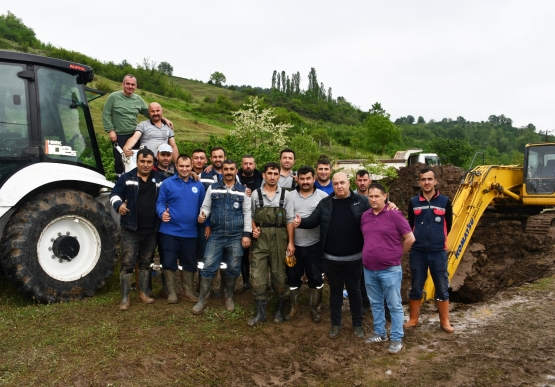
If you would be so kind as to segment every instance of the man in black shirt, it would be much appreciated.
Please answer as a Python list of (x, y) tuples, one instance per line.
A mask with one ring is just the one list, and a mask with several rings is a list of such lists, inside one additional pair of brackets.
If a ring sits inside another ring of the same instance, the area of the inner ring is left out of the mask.
[(156, 212), (156, 200), (158, 195), (159, 187), (164, 176), (158, 172), (153, 171), (154, 155), (151, 150), (144, 148), (137, 153), (137, 168), (123, 174), (118, 180), (110, 195), (110, 201), (114, 209), (121, 215), (120, 222), (122, 230), (122, 261), (120, 275), (120, 279), (122, 291), (122, 299), (118, 309), (123, 310), (129, 309), (129, 296), (132, 274), (138, 259), (139, 266), (139, 298), (145, 303), (149, 304), (155, 301), (148, 296), (148, 287), (150, 266), (156, 245), (157, 233), (160, 222)]
[[(242, 157), (242, 166), (238, 171), (237, 175), (240, 183), (246, 187), (246, 194), (250, 197), (253, 191), (261, 187), (261, 185), (263, 178), (262, 174), (256, 169), (256, 165), (254, 157), (249, 154)], [(251, 288), (249, 280), (250, 278), (250, 263), (249, 259), (250, 251), (250, 247), (246, 248), (243, 248), (243, 254), (241, 266), (241, 273), (243, 281), (243, 287), (238, 289), (235, 293), (241, 293)]]
[(301, 228), (313, 228), (320, 224), (320, 239), (324, 249), (323, 270), (327, 277), (330, 288), (330, 307), (332, 328), (329, 333), (329, 338), (337, 338), (340, 332), (342, 315), (343, 291), (344, 287), (347, 289), (354, 332), (355, 337), (362, 339), (364, 335), (362, 327), (362, 301), (360, 287), (360, 283), (362, 268), (362, 251), (364, 240), (360, 227), (360, 221), (363, 213), (370, 208), (368, 200), (365, 196), (358, 195), (349, 188), (349, 180), (345, 173), (339, 172), (334, 175), (332, 181), (334, 192), (329, 196), (321, 200), (310, 216), (301, 219), (296, 213), (294, 225)]

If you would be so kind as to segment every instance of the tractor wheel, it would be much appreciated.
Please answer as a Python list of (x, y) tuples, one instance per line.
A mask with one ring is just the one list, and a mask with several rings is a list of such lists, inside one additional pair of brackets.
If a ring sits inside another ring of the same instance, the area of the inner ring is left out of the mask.
[(117, 260), (116, 249), (119, 243), (119, 231), (116, 224), (102, 204), (89, 195), (75, 190), (56, 190), (39, 194), (28, 201), (13, 214), (4, 230), (1, 243), (1, 261), (6, 274), (20, 291), (46, 303), (66, 301), (93, 296), (97, 290), (105, 286), (105, 280), (112, 275)]

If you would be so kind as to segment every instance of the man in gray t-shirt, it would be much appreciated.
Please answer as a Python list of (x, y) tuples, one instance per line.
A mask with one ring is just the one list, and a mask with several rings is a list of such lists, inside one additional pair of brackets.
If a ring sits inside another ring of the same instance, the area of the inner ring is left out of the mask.
[(162, 106), (158, 103), (154, 102), (150, 104), (148, 108), (150, 119), (142, 122), (138, 124), (132, 137), (125, 143), (123, 150), (126, 155), (129, 156), (133, 155), (133, 148), (140, 139), (140, 145), (146, 147), (154, 152), (161, 144), (169, 144), (173, 150), (172, 154), (174, 162), (175, 162), (179, 154), (177, 146), (175, 142), (174, 133), (171, 127), (165, 124), (162, 119), (163, 113)]
[[(292, 267), (287, 267), (288, 282), (290, 289), (290, 298), (291, 310), (285, 317), (286, 321), (292, 319), (296, 314), (303, 273), (308, 279), (308, 283), (310, 296), (311, 318), (314, 323), (320, 322), (321, 318), (317, 309), (321, 301), (323, 285), (322, 266), (322, 247), (320, 243), (320, 226), (310, 229), (295, 229), (295, 247), (296, 265)], [(310, 216), (320, 201), (328, 196), (324, 191), (315, 188), (315, 169), (309, 166), (304, 166), (298, 169), (298, 184), (296, 189), (289, 193), (292, 200), (295, 213), (302, 218)]]

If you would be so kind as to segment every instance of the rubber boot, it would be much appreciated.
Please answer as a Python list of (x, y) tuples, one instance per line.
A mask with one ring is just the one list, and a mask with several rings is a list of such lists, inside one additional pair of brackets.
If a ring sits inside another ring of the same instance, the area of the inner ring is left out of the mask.
[(312, 289), (312, 287), (309, 291), (310, 295), (310, 310), (311, 318), (314, 323), (318, 323), (321, 322), (321, 317), (319, 313), (319, 306), (321, 302), (322, 296), (322, 288), (318, 289)]
[(130, 303), (129, 299), (129, 295), (131, 287), (131, 283), (133, 274), (131, 273), (120, 273), (120, 280), (122, 296), (122, 299), (119, 306), (119, 310), (124, 311), (128, 310), (129, 308)]
[(211, 285), (212, 287), (213, 278), (200, 277), (200, 294), (197, 302), (193, 308), (192, 311), (193, 314), (198, 315), (202, 313), (208, 302), (208, 299), (210, 295)]
[(193, 288), (194, 282), (194, 272), (190, 272), (183, 270), (182, 273), (182, 298), (186, 299), (190, 301), (197, 302), (198, 300), (198, 295), (194, 292)]
[(297, 313), (298, 309), (298, 302), (300, 294), (300, 288), (295, 288), (297, 289), (290, 289), (290, 304), (291, 308), (289, 312), (284, 318), (287, 322), (288, 321), (294, 318)]
[(253, 318), (248, 321), (248, 325), (252, 327), (254, 327), (258, 325), (258, 324), (266, 321), (266, 313), (267, 309), (268, 301), (267, 299), (263, 300), (256, 300), (256, 305), (257, 309), (256, 314)]
[(440, 321), (440, 325), (442, 330), (448, 333), (452, 333), (454, 332), (454, 328), (450, 325), (449, 316), (449, 300), (445, 300), (447, 301), (436, 301), (438, 309)]
[(284, 321), (284, 309), (287, 298), (282, 297), (278, 298), (276, 313), (275, 311), (275, 313), (273, 322), (276, 323), (280, 323)]
[(233, 312), (235, 308), (234, 302), (233, 299), (234, 290), (237, 280), (237, 278), (233, 278), (228, 276), (225, 276), (224, 290), (223, 291), (225, 299), (225, 305), (228, 312)]
[(226, 269), (221, 269), (220, 267), (219, 271), (220, 277), (220, 286), (219, 291), (217, 291), (214, 289), (213, 293), (213, 297), (216, 298), (223, 298), (224, 296), (224, 291), (225, 275)]
[(149, 277), (148, 282), (147, 289), (145, 293), (148, 297), (152, 298), (153, 297), (152, 284), (152, 270), (149, 269), (148, 271), (149, 273)]
[(148, 293), (148, 287), (150, 278), (150, 270), (140, 270), (139, 273), (139, 285), (138, 283), (139, 291), (139, 299), (144, 303), (148, 304), (152, 304), (155, 300), (147, 295)]
[(158, 297), (164, 298), (168, 298), (168, 296), (170, 293), (170, 291), (168, 289), (168, 284), (166, 281), (166, 277), (164, 274), (164, 272), (163, 271), (161, 277), (160, 275), (160, 279), (162, 282), (162, 288), (158, 294)]
[(176, 272), (173, 270), (164, 270), (164, 276), (165, 276), (168, 288), (168, 294), (167, 303), (171, 304), (175, 304), (178, 303), (178, 300), (176, 292)]
[(417, 326), (420, 313), (421, 305), (422, 301), (420, 300), (422, 299), (416, 300), (409, 299), (409, 319), (403, 326), (403, 328), (410, 328), (415, 327)]

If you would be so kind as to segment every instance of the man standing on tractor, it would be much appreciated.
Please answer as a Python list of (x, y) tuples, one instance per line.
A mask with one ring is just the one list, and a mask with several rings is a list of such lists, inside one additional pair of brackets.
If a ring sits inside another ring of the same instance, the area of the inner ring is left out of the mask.
[(295, 251), (294, 240), (294, 229), (293, 225), (294, 217), (293, 203), (287, 191), (278, 184), (280, 177), (280, 166), (273, 161), (264, 165), (263, 173), (264, 181), (261, 188), (254, 191), (251, 196), (253, 220), (253, 241), (251, 267), (252, 271), (251, 284), (256, 304), (256, 315), (248, 322), (248, 326), (256, 326), (260, 323), (266, 321), (266, 313), (268, 302), (268, 268), (271, 274), (271, 281), (275, 294), (278, 299), (277, 308), (273, 322), (280, 323), (284, 320), (283, 310), (289, 295), (289, 287), (287, 283), (285, 256), (293, 256)]
[[(108, 134), (111, 141), (123, 148), (128, 139), (134, 134), (137, 123), (137, 118), (139, 114), (149, 118), (149, 113), (146, 104), (142, 98), (134, 93), (137, 88), (137, 80), (134, 75), (129, 74), (124, 77), (122, 84), (123, 90), (112, 93), (107, 99), (103, 109), (102, 118), (104, 129)], [(115, 173), (118, 176), (124, 173), (124, 167), (122, 161), (121, 155), (115, 147), (113, 151), (115, 162)], [(173, 124), (168, 120), (162, 117), (162, 121), (173, 128)]]
[(164, 176), (157, 172), (153, 171), (154, 154), (150, 149), (140, 149), (137, 155), (137, 168), (122, 175), (118, 180), (110, 195), (110, 201), (113, 207), (121, 216), (120, 220), (122, 231), (122, 261), (120, 275), (122, 298), (119, 309), (123, 311), (129, 309), (129, 295), (133, 273), (137, 260), (139, 267), (139, 299), (145, 303), (149, 304), (155, 301), (147, 295), (150, 267), (157, 241), (157, 233), (160, 223), (156, 213), (156, 202), (159, 192), (159, 188)]
[(234, 311), (233, 293), (237, 279), (240, 273), (243, 249), (250, 246), (252, 233), (251, 206), (250, 198), (245, 194), (245, 187), (236, 180), (237, 168), (235, 162), (231, 160), (225, 160), (223, 164), (223, 179), (211, 185), (208, 189), (198, 217), (198, 222), (203, 224), (210, 215), (211, 223), (211, 233), (207, 243), (204, 260), (204, 266), (200, 273), (200, 293), (198, 302), (193, 308), (193, 314), (199, 314), (203, 311), (210, 293), (211, 285), (225, 254), (227, 261), (223, 293), (225, 297), (226, 309), (230, 312)]
[(435, 288), (435, 298), (439, 313), (441, 329), (448, 333), (454, 333), (454, 328), (450, 325), (449, 316), (449, 295), (448, 291), (449, 283), (447, 264), (448, 260), (446, 249), (446, 239), (452, 225), (453, 215), (451, 202), (447, 196), (441, 194), (435, 188), (437, 181), (433, 170), (429, 168), (423, 168), (419, 174), (419, 184), (422, 190), (420, 194), (410, 200), (408, 208), (408, 220), (416, 239), (412, 247), (409, 259), (411, 274), (411, 289), (409, 294), (410, 312), (410, 318), (403, 327), (408, 328), (417, 326), (422, 299), (422, 293), (429, 269)]
[(153, 151), (163, 144), (168, 144), (172, 147), (174, 161), (176, 160), (179, 153), (175, 140), (173, 129), (162, 121), (163, 115), (161, 104), (154, 102), (149, 105), (148, 112), (151, 119), (140, 122), (137, 126), (134, 133), (127, 141), (123, 148), (124, 154), (129, 157), (133, 155), (133, 147), (139, 142), (141, 147), (147, 147)]

